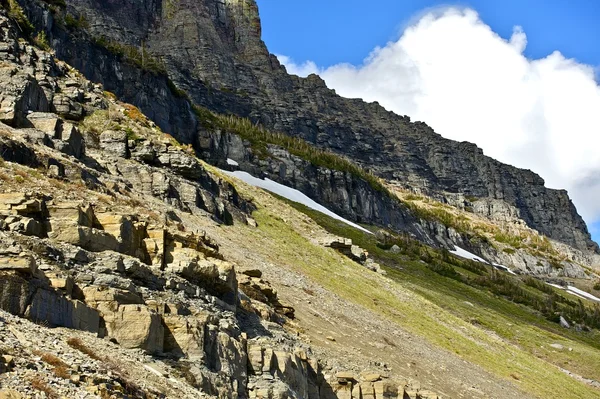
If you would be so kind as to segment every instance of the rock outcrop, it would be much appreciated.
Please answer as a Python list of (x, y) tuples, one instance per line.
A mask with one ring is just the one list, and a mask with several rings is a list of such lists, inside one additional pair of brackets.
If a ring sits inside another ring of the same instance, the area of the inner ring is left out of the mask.
[[(15, 24), (0, 10), (0, 57), (0, 71), (10, 84), (0, 86), (3, 116), (0, 132), (0, 312), (0, 397), (27, 397), (43, 391), (47, 397), (168, 397), (189, 398), (201, 396), (224, 398), (337, 398), (348, 384), (335, 377), (340, 368), (324, 370), (308, 345), (282, 327), (294, 319), (294, 308), (279, 297), (277, 291), (258, 269), (238, 274), (235, 263), (227, 260), (216, 242), (200, 225), (257, 224), (250, 216), (255, 205), (240, 196), (232, 184), (210, 172), (209, 168), (195, 157), (194, 152), (163, 133), (134, 107), (117, 101), (98, 84), (91, 84), (70, 67), (21, 39)], [(401, 383), (388, 378), (398, 396)], [(385, 398), (374, 382), (374, 394)]]
[[(422, 122), (411, 122), (409, 117), (396, 115), (375, 104), (338, 97), (318, 76), (312, 75), (305, 79), (289, 75), (262, 42), (258, 8), (254, 0), (232, 1), (205, 0), (198, 2), (187, 0), (163, 2), (143, 1), (133, 6), (122, 4), (107, 4), (86, 0), (70, 1), (65, 10), (55, 7), (52, 12), (47, 3), (37, 0), (21, 0), (35, 26), (46, 31), (59, 57), (77, 68), (91, 80), (99, 82), (125, 100), (137, 105), (160, 126), (183, 142), (200, 147), (199, 139), (203, 134), (202, 120), (193, 113), (188, 100), (222, 113), (229, 112), (249, 118), (275, 130), (299, 137), (352, 159), (379, 176), (392, 182), (433, 193), (449, 192), (502, 201), (517, 210), (519, 218), (532, 228), (549, 237), (584, 251), (598, 252), (598, 246), (592, 241), (585, 225), (565, 191), (544, 188), (544, 180), (534, 173), (502, 164), (486, 156), (473, 144), (446, 140)], [(60, 96), (44, 102), (41, 88), (23, 83), (21, 90), (31, 91), (29, 107), (44, 112), (51, 104), (67, 118), (79, 118), (79, 109), (73, 109), (72, 96)], [(24, 105), (15, 103), (15, 107), (5, 112), (6, 120), (19, 120), (18, 114)], [(67, 15), (78, 23), (63, 23)], [(354, 221), (366, 215), (357, 210)]]

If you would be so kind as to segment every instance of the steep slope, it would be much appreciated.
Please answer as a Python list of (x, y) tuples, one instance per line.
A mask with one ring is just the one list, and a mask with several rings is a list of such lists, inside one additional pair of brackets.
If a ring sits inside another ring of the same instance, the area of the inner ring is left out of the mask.
[[(585, 225), (565, 191), (547, 189), (539, 175), (499, 163), (487, 157), (475, 145), (446, 140), (422, 123), (386, 111), (378, 105), (338, 97), (316, 76), (303, 79), (289, 75), (260, 40), (260, 21), (256, 4), (253, 0), (173, 0), (136, 2), (134, 6), (122, 2), (68, 1), (65, 10), (57, 6), (50, 12), (46, 3), (35, 0), (22, 0), (35, 26), (45, 29), (59, 56), (82, 71), (90, 79), (103, 83), (107, 89), (138, 106), (164, 129), (182, 141), (200, 148), (203, 125), (180, 96), (185, 91), (193, 102), (222, 113), (229, 112), (248, 117), (270, 128), (296, 136), (349, 157), (388, 181), (439, 196), (455, 193), (465, 196), (502, 200), (517, 211), (519, 218), (532, 228), (549, 237), (584, 251), (598, 252), (598, 246), (592, 241)], [(145, 73), (132, 68), (131, 58)], [(168, 82), (161, 78), (161, 74), (168, 75)]]
[[(33, 45), (13, 21), (26, 22), (13, 7), (0, 10), (0, 118), (13, 126), (0, 122), (0, 387), (0, 397), (124, 397), (312, 398), (418, 398), (459, 397), (496, 398), (599, 397), (600, 361), (598, 334), (600, 311), (589, 302), (577, 302), (559, 290), (497, 273), (490, 267), (452, 257), (448, 253), (387, 231), (375, 235), (336, 225), (331, 221), (249, 186), (198, 160), (193, 149), (165, 134), (133, 106), (118, 101), (100, 85), (89, 82), (80, 73), (39, 48), (46, 45), (38, 34)], [(372, 259), (345, 236), (363, 244), (384, 268), (375, 267)], [(574, 327), (566, 330), (555, 321), (561, 316)], [(364, 190), (378, 182), (363, 175)]]

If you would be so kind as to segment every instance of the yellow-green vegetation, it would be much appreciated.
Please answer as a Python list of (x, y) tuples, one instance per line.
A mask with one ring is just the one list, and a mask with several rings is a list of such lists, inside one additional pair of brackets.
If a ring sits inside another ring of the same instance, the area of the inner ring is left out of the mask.
[[(515, 253), (517, 249), (522, 249), (535, 256), (546, 259), (556, 267), (560, 268), (564, 258), (554, 248), (548, 238), (525, 226), (518, 228), (512, 225), (510, 231), (484, 218), (440, 202), (432, 198), (397, 189), (394, 190), (397, 195), (414, 214), (423, 219), (439, 221), (461, 233), (481, 242), (486, 242), (509, 254)], [(469, 202), (475, 202), (477, 198), (470, 198)]]
[[(539, 316), (529, 308), (519, 305), (483, 289), (472, 287), (454, 279), (441, 276), (428, 268), (421, 262), (408, 258), (403, 254), (393, 255), (374, 244), (368, 250), (372, 254), (388, 253), (388, 260), (377, 258), (386, 266), (390, 280), (375, 273), (368, 272), (360, 265), (340, 258), (334, 251), (317, 246), (279, 217), (272, 208), (259, 205), (259, 209), (253, 214), (259, 225), (258, 231), (248, 228), (244, 233), (264, 255), (277, 264), (303, 274), (346, 301), (359, 305), (383, 317), (439, 347), (446, 349), (467, 361), (477, 364), (501, 378), (514, 381), (514, 375), (519, 377), (519, 387), (538, 398), (562, 397), (600, 398), (600, 392), (566, 375), (553, 365), (559, 366), (593, 379), (600, 379), (600, 357), (597, 332), (579, 333), (565, 330)], [(555, 354), (548, 344), (559, 343), (574, 350)], [(366, 235), (352, 228), (357, 245), (364, 245), (357, 237)], [(332, 219), (331, 224), (337, 224), (340, 229), (348, 229)], [(390, 267), (394, 261), (404, 270)]]
[(216, 114), (203, 107), (195, 106), (194, 108), (197, 115), (207, 128), (218, 128), (238, 135), (252, 144), (253, 148), (259, 155), (268, 156), (266, 146), (270, 144), (284, 148), (288, 152), (301, 158), (315, 165), (348, 173), (364, 180), (375, 190), (383, 193), (391, 198), (396, 198), (381, 182), (379, 178), (363, 169), (358, 165), (343, 156), (321, 149), (306, 141), (280, 132), (273, 132), (266, 128), (247, 119), (232, 115)]
[(89, 27), (89, 23), (85, 18), (83, 15), (76, 17), (68, 13), (64, 16), (64, 24), (67, 28), (72, 29), (85, 29)]
[(48, 41), (47, 35), (46, 35), (45, 31), (41, 30), (33, 39), (34, 43), (41, 49), (45, 51), (50, 51), (51, 47)]
[(157, 74), (166, 74), (166, 69), (164, 63), (150, 54), (143, 43), (140, 47), (124, 44), (103, 36), (93, 38), (95, 44), (105, 48), (105, 49), (126, 61), (144, 70)]
[(0, 6), (6, 9), (8, 13), (8, 17), (14, 21), (18, 26), (21, 31), (28, 37), (34, 30), (33, 26), (27, 17), (23, 9), (16, 0), (0, 0)]

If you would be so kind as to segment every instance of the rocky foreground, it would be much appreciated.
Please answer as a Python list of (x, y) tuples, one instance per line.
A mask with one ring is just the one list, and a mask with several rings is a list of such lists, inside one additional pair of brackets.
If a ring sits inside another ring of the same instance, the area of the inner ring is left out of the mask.
[[(374, 371), (328, 367), (326, 360), (317, 358), (309, 346), (283, 327), (294, 318), (294, 308), (279, 299), (277, 292), (257, 269), (240, 270), (222, 254), (217, 243), (199, 225), (257, 224), (250, 215), (255, 205), (241, 197), (231, 183), (208, 172), (192, 151), (161, 132), (134, 107), (117, 102), (114, 97), (44, 51), (18, 39), (14, 23), (0, 9), (0, 38), (4, 45), (0, 53), (1, 106), (0, 121), (0, 309), (0, 398), (40, 397), (108, 397), (334, 398), (357, 397), (409, 397), (433, 398), (437, 395), (411, 386), (406, 381)], [(354, 249), (357, 258), (367, 258)]]

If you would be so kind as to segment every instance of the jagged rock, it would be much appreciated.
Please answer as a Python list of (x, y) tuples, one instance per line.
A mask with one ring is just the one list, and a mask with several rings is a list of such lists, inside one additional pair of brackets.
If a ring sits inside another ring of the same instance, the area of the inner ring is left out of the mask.
[(104, 132), (100, 135), (100, 147), (105, 151), (116, 156), (123, 158), (127, 158), (129, 155), (127, 136), (126, 132), (120, 131), (113, 131), (109, 130)]
[(26, 118), (32, 124), (34, 128), (41, 131), (54, 138), (58, 130), (60, 122), (60, 118), (55, 113), (41, 112), (33, 112), (28, 114)]
[(23, 253), (19, 255), (4, 254), (0, 254), (0, 271), (10, 271), (24, 273), (34, 275), (37, 269), (37, 265), (34, 258), (30, 254)]
[(206, 258), (203, 254), (192, 248), (177, 248), (169, 253), (166, 268), (168, 271), (179, 274), (191, 281), (201, 285), (233, 306), (236, 302), (237, 298), (237, 280), (234, 268), (232, 264), (213, 258)]
[(163, 318), (165, 330), (164, 337), (164, 351), (168, 352), (181, 356), (186, 356), (190, 360), (203, 360), (205, 356), (204, 351), (204, 329), (208, 319), (207, 314), (195, 314), (192, 316), (184, 316), (169, 314), (164, 314)]
[(160, 315), (151, 311), (147, 307), (139, 305), (128, 304), (124, 305), (119, 305), (115, 312), (109, 312), (105, 306), (99, 308), (102, 313), (105, 322), (107, 335), (115, 340), (121, 345), (126, 348), (141, 348), (152, 354), (160, 353), (163, 351), (164, 335), (164, 330)]
[(77, 102), (72, 100), (66, 96), (58, 94), (53, 97), (52, 103), (52, 107), (53, 111), (64, 118), (73, 120), (78, 121), (82, 119), (84, 115), (84, 111), (82, 106)]
[(260, 270), (256, 269), (249, 269), (251, 270), (246, 270), (242, 271), (243, 274), (247, 276), (256, 278), (260, 278), (262, 277), (262, 273)]
[(71, 300), (55, 292), (43, 289), (38, 289), (32, 299), (31, 303), (24, 315), (32, 320), (45, 322), (52, 326), (59, 326), (97, 333), (99, 333), (100, 323), (100, 317), (97, 311), (76, 300)]

